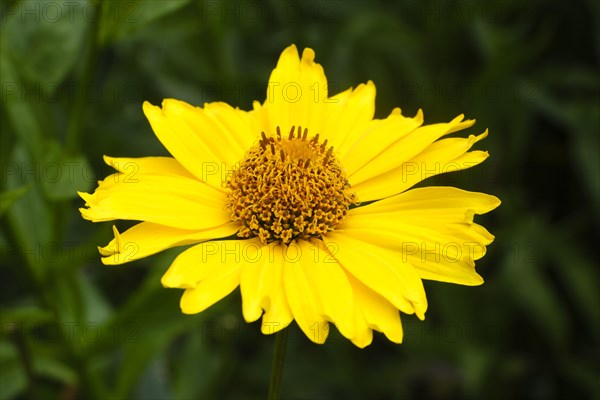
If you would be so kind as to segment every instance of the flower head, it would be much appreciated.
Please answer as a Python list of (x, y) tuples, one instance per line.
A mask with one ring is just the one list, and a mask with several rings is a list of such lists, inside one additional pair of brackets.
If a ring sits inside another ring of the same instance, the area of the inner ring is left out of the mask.
[(178, 255), (162, 279), (163, 286), (185, 289), (180, 303), (183, 313), (199, 313), (240, 287), (243, 317), (250, 323), (262, 317), (262, 331), (266, 334), (277, 332), (295, 320), (307, 337), (317, 343), (325, 342), (330, 322), (358, 347), (371, 343), (373, 330), (383, 332), (392, 342), (402, 342), (403, 334), (399, 311), (423, 318), (428, 304), (422, 282), (423, 278), (473, 286), (484, 282), (474, 269), (474, 261), (482, 257), (494, 237), (483, 227), (474, 222), (474, 215), (489, 212), (501, 203), (495, 196), (447, 187), (410, 188), (430, 175), (473, 167), (488, 157), (485, 151), (469, 151), (473, 144), (488, 135), (446, 138), (442, 136), (473, 126), (474, 121), (459, 116), (447, 123), (423, 125), (423, 113), (408, 118), (396, 107), (386, 119), (374, 119), (375, 87), (371, 81), (330, 97), (322, 66), (314, 62), (315, 53), (306, 48), (300, 57), (294, 44), (284, 50), (269, 80), (266, 101), (254, 103), (253, 111), (243, 111), (223, 103), (206, 103), (202, 109), (174, 99), (164, 100), (161, 108), (145, 102), (143, 109), (154, 131), (173, 157), (104, 158), (117, 172), (101, 181), (93, 194), (79, 193), (88, 207), (80, 209), (83, 217), (95, 222), (121, 219), (143, 221), (120, 234), (114, 227), (115, 238), (100, 250), (104, 264), (123, 264), (175, 246), (196, 244)]

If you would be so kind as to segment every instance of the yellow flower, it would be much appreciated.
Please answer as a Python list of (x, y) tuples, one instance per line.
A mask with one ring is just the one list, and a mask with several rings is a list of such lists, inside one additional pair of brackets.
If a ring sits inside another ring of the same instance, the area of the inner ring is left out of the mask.
[(162, 108), (144, 102), (143, 110), (157, 136), (173, 157), (104, 158), (118, 172), (102, 180), (93, 194), (79, 193), (88, 207), (80, 209), (84, 218), (97, 222), (119, 219), (143, 221), (120, 234), (114, 227), (115, 238), (100, 251), (104, 265), (123, 264), (175, 246), (197, 244), (179, 254), (161, 280), (165, 287), (186, 289), (181, 299), (181, 310), (187, 314), (199, 313), (240, 287), (243, 316), (248, 323), (262, 318), (262, 333), (271, 334), (295, 321), (312, 342), (324, 343), (330, 322), (357, 346), (364, 347), (371, 343), (373, 330), (383, 332), (389, 340), (399, 343), (404, 339), (399, 311), (423, 319), (428, 305), (422, 281), (426, 279), (466, 285), (479, 285), (484, 281), (474, 270), (474, 260), (481, 258), (494, 237), (483, 227), (473, 222), (474, 215), (489, 212), (501, 203), (495, 196), (447, 187), (409, 188), (430, 175), (473, 167), (488, 157), (487, 151), (469, 151), (472, 145), (487, 135), (446, 138), (442, 136), (473, 126), (474, 122), (459, 116), (447, 123), (424, 125), (422, 111), (412, 118), (403, 116), (397, 107), (386, 119), (374, 119), (375, 87), (372, 81), (330, 97), (322, 66), (314, 62), (314, 50), (304, 49), (301, 59), (294, 44), (284, 50), (269, 80), (265, 103), (255, 102), (252, 111), (243, 111), (220, 102), (208, 103), (202, 109), (174, 99), (163, 100)]

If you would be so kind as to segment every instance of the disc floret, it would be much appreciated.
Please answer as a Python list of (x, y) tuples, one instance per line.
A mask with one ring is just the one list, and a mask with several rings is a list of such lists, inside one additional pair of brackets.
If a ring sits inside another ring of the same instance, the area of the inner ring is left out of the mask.
[(353, 192), (342, 168), (333, 153), (333, 146), (328, 146), (327, 139), (320, 143), (319, 134), (309, 139), (307, 128), (292, 126), (288, 135), (284, 138), (278, 126), (275, 135), (269, 137), (262, 131), (260, 142), (251, 148), (227, 181), (227, 185), (229, 189), (226, 206), (233, 221), (242, 221), (242, 227), (238, 233), (241, 238), (258, 237), (266, 244), (276, 241), (287, 244), (296, 239), (307, 239), (320, 236), (331, 231), (344, 220), (351, 204), (359, 203)]

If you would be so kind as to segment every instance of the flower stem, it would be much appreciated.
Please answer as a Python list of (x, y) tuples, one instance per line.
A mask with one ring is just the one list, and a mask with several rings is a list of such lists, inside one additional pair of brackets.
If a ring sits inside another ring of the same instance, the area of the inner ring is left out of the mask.
[(288, 329), (285, 328), (276, 334), (275, 346), (273, 358), (271, 375), (268, 396), (268, 400), (276, 400), (280, 398), (280, 392), (284, 362), (286, 350), (288, 334)]

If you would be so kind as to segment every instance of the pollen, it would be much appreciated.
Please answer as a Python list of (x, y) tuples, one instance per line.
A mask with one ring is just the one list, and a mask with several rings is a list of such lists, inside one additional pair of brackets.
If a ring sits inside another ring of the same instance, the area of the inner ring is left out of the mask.
[(307, 239), (320, 236), (334, 230), (336, 226), (344, 220), (351, 205), (358, 204), (358, 198), (353, 192), (344, 172), (334, 155), (332, 146), (327, 147), (327, 140), (320, 142), (318, 134), (309, 139), (308, 128), (292, 126), (289, 133), (282, 135), (280, 128), (276, 128), (276, 134), (268, 137), (263, 131), (260, 141), (250, 149), (230, 175), (227, 184), (228, 191), (226, 207), (233, 221), (241, 221), (242, 227), (238, 233), (239, 238), (259, 237), (264, 244), (275, 242), (287, 244), (296, 239)]

